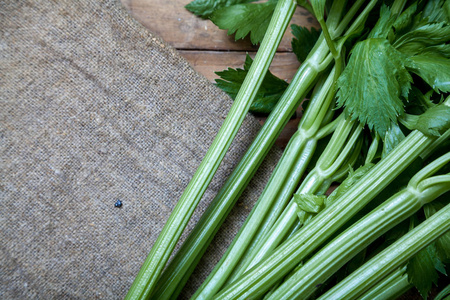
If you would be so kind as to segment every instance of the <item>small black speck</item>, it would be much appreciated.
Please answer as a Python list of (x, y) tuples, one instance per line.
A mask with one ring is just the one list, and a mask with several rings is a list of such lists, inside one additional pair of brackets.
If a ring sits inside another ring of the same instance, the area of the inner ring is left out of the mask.
[(114, 206), (118, 208), (122, 207), (122, 201), (121, 200), (117, 200)]

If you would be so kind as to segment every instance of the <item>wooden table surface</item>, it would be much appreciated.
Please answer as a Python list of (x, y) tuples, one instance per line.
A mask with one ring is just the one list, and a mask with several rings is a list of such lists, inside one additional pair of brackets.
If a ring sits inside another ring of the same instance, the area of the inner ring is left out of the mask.
[[(157, 34), (177, 49), (182, 56), (186, 58), (195, 69), (211, 81), (218, 77), (213, 73), (231, 67), (242, 67), (247, 51), (252, 57), (257, 49), (248, 39), (235, 41), (233, 36), (228, 36), (226, 30), (221, 30), (209, 20), (204, 20), (194, 15), (183, 7), (191, 0), (121, 0), (124, 5), (137, 20), (151, 31)], [(298, 61), (292, 52), (291, 43), (292, 35), (289, 28), (278, 49), (270, 70), (279, 77), (289, 81), (293, 76), (299, 65)], [(294, 15), (291, 23), (309, 27), (318, 25), (310, 14), (299, 6)]]
[[(218, 77), (214, 72), (221, 71), (229, 67), (236, 68), (242, 68), (247, 53), (254, 57), (257, 47), (251, 44), (249, 39), (235, 41), (233, 36), (228, 36), (226, 30), (221, 30), (209, 20), (201, 19), (184, 8), (192, 0), (121, 0), (132, 16), (152, 32), (157, 34), (165, 41), (177, 49), (180, 54), (191, 64), (193, 68), (212, 82)], [(300, 65), (292, 50), (291, 43), (292, 35), (289, 27), (278, 49), (270, 68), (271, 73), (289, 82)], [(298, 6), (290, 23), (302, 26), (319, 28), (318, 24), (312, 16), (302, 8)], [(284, 148), (292, 135), (296, 130), (301, 114), (300, 108), (296, 115), (287, 125), (276, 142), (279, 147)], [(258, 118), (262, 124), (265, 118)]]
[[(258, 47), (253, 46), (248, 39), (235, 41), (233, 36), (228, 36), (225, 30), (219, 30), (210, 20), (203, 20), (197, 17), (184, 8), (191, 0), (174, 0), (170, 1), (158, 0), (121, 0), (124, 5), (137, 20), (147, 28), (161, 37), (168, 43), (175, 47), (184, 58), (189, 61), (193, 68), (212, 82), (219, 77), (213, 73), (230, 67), (235, 68), (242, 68), (247, 52), (253, 57)], [(300, 65), (292, 51), (290, 43), (292, 36), (289, 28), (278, 49), (270, 68), (271, 72), (289, 82)], [(298, 7), (292, 19), (291, 23), (302, 26), (319, 28), (318, 24), (306, 10)], [(290, 121), (276, 143), (279, 147), (284, 148), (290, 137), (296, 130), (301, 114), (299, 109), (295, 118)], [(415, 289), (412, 289), (398, 299), (422, 299)], [(436, 295), (439, 290), (433, 285), (431, 296)], [(440, 287), (445, 286), (445, 282), (441, 282)], [(265, 118), (259, 118), (261, 124)], [(440, 281), (447, 280), (441, 277)]]

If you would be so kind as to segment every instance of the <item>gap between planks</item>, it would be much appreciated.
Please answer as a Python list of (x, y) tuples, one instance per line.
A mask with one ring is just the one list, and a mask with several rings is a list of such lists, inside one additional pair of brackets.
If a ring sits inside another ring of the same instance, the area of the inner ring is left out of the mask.
[[(122, 4), (127, 8), (131, 15), (147, 28), (161, 37), (169, 44), (178, 49), (209, 50), (219, 50), (256, 51), (257, 47), (251, 44), (248, 38), (246, 39), (235, 41), (233, 36), (227, 35), (227, 30), (221, 30), (208, 19), (202, 19), (189, 12), (185, 7), (192, 0), (121, 0)], [(304, 8), (297, 7), (290, 24), (296, 24), (302, 26), (318, 28), (318, 23)], [(292, 51), (291, 44), (292, 35), (288, 27), (279, 47), (277, 51)]]
[[(214, 82), (214, 79), (219, 78), (214, 72), (222, 71), (228, 68), (242, 68), (246, 57), (247, 51), (215, 51), (193, 50), (177, 50), (191, 65), (195, 70), (206, 77), (209, 81)], [(291, 52), (277, 52), (270, 67), (270, 71), (276, 76), (289, 82), (292, 78), (300, 65), (295, 55)], [(247, 52), (253, 59), (256, 53), (257, 52)]]

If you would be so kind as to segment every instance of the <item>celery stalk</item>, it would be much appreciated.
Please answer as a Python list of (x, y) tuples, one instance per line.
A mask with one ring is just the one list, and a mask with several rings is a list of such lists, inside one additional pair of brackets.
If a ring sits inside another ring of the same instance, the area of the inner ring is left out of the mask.
[(238, 279), (224, 288), (215, 298), (219, 299), (238, 298), (242, 299), (259, 296), (270, 289), (271, 285), (286, 275), (308, 255), (319, 246), (371, 200), (399, 174), (437, 138), (426, 136), (418, 131), (413, 131), (387, 156), (366, 173), (357, 185), (353, 186), (345, 193), (298, 231), (288, 240), (281, 245), (268, 257), (260, 262)]
[(295, 8), (295, 2), (291, 0), (279, 0), (264, 39), (246, 78), (222, 126), (196, 172), (182, 195), (139, 272), (125, 299), (145, 299), (149, 297), (154, 289), (158, 278), (189, 220), (222, 160), (243, 121), (274, 56), (276, 50), (287, 27)]
[(271, 299), (306, 299), (316, 290), (318, 286), (326, 280), (355, 255), (364, 249), (378, 237), (416, 212), (424, 205), (432, 201), (444, 193), (450, 190), (450, 174), (437, 176), (429, 178), (428, 177), (450, 162), (450, 152), (428, 165), (416, 174), (410, 181), (407, 187), (393, 196), (342, 233), (318, 252), (311, 258), (273, 293)]
[(365, 290), (371, 287), (405, 262), (415, 254), (441, 236), (450, 230), (450, 204), (440, 210), (428, 219), (406, 234), (347, 277), (318, 299), (355, 299), (364, 293)]

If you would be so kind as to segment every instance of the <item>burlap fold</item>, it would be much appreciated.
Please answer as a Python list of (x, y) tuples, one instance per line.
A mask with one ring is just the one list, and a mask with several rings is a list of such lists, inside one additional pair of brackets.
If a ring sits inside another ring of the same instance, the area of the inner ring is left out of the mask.
[[(231, 103), (229, 98), (192, 69), (175, 51), (132, 19), (118, 1), (3, 1), (0, 7), (0, 164), (0, 269), (0, 299), (118, 299), (123, 298), (176, 202), (196, 169), (226, 115)], [(231, 215), (198, 268), (184, 295), (188, 294), (197, 286), (220, 256), (260, 192), (280, 152), (274, 150), (240, 201), (241, 205)], [(248, 146), (259, 127), (254, 118), (248, 117), (187, 229), (192, 227)], [(113, 204), (119, 199), (124, 204), (119, 208)]]

